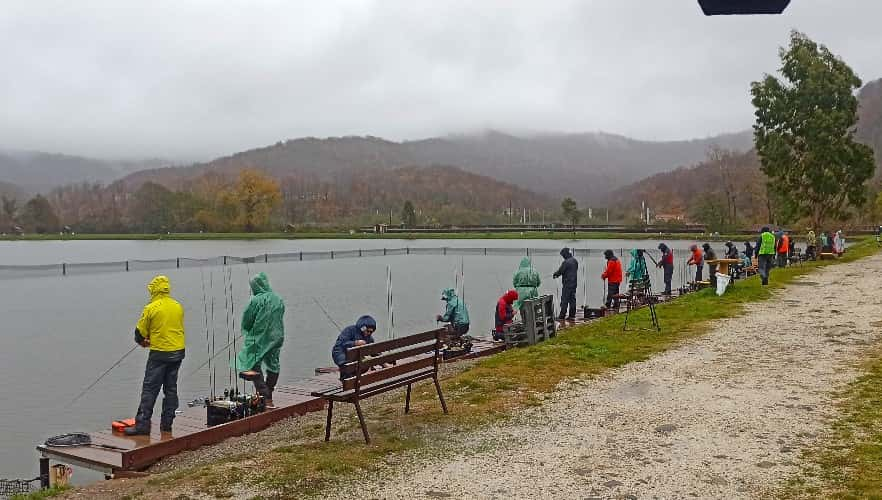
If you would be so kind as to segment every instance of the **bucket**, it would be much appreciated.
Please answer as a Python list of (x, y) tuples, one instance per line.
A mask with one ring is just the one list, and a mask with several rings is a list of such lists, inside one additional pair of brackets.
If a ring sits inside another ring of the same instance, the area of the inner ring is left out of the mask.
[(727, 275), (716, 273), (716, 293), (718, 296), (722, 296), (730, 283), (731, 277)]

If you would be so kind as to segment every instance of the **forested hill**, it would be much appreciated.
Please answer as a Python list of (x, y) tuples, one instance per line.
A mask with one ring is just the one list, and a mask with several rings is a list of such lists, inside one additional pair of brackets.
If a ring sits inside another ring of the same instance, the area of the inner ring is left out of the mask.
[[(882, 165), (882, 79), (878, 79), (863, 86), (858, 94), (859, 104), (859, 118), (856, 133), (857, 139), (874, 149), (877, 165)], [(877, 176), (882, 175), (882, 169), (877, 169)]]
[[(615, 191), (613, 195), (615, 207), (632, 214), (639, 213), (641, 202), (646, 201), (653, 212), (667, 215), (674, 214), (684, 215), (694, 220), (707, 216), (699, 213), (711, 211), (710, 198), (715, 198), (726, 205), (726, 185), (732, 199), (731, 203), (738, 217), (749, 222), (767, 222), (769, 210), (764, 187), (766, 178), (760, 169), (760, 163), (754, 152), (725, 154), (716, 158), (709, 158), (693, 166), (655, 175)], [(875, 187), (882, 181), (882, 79), (868, 82), (859, 92), (859, 120), (855, 134), (857, 139), (874, 150), (877, 166)]]
[(167, 163), (160, 160), (130, 161), (108, 161), (69, 155), (30, 151), (0, 150), (0, 181), (15, 184), (27, 191), (35, 192), (40, 191), (47, 192), (55, 187), (70, 183), (93, 182), (108, 183), (134, 171), (161, 166)]
[(399, 143), (374, 137), (310, 138), (295, 139), (217, 159), (211, 162), (186, 167), (146, 170), (127, 177), (124, 182), (132, 188), (150, 180), (173, 188), (208, 172), (233, 174), (244, 168), (258, 168), (279, 179), (291, 176), (314, 176), (324, 182), (347, 182), (361, 170), (388, 169), (407, 166), (454, 165), (466, 171), (513, 183), (524, 189), (560, 198), (569, 195), (585, 201), (601, 201), (613, 189), (655, 173), (698, 162), (711, 144), (743, 151), (750, 147), (750, 136), (747, 132), (691, 141), (661, 142), (639, 141), (611, 134), (544, 134), (521, 137), (489, 131), (480, 134), (455, 136)]

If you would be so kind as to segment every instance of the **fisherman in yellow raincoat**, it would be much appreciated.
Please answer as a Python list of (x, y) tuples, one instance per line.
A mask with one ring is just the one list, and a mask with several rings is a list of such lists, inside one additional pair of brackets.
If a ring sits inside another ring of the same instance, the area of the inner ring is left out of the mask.
[[(250, 301), (243, 314), (241, 326), (244, 342), (234, 361), (234, 368), (243, 379), (252, 381), (257, 392), (264, 397), (268, 408), (274, 408), (272, 399), (274, 389), (278, 381), (280, 369), (280, 353), (284, 339), (284, 320), (285, 306), (281, 298), (271, 290), (267, 275), (261, 272), (251, 278), (250, 283), (252, 294)], [(264, 381), (264, 369), (267, 375)]]
[(177, 386), (179, 369), (185, 355), (184, 309), (180, 304), (170, 296), (170, 282), (166, 276), (158, 275), (146, 286), (151, 298), (149, 303), (145, 306), (134, 332), (135, 342), (150, 350), (145, 371), (139, 408), (135, 419), (136, 425), (125, 429), (125, 435), (150, 435), (151, 420), (155, 403), (161, 387), (164, 393), (160, 426), (161, 432), (171, 432), (176, 410), (178, 406)]

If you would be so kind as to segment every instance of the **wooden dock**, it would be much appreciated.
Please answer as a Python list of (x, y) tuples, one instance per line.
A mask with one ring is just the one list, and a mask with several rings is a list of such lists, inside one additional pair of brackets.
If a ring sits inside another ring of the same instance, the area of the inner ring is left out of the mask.
[[(257, 415), (211, 427), (206, 427), (206, 410), (203, 406), (185, 407), (182, 414), (176, 416), (172, 433), (160, 433), (158, 416), (153, 419), (151, 436), (130, 436), (110, 430), (110, 420), (107, 429), (90, 433), (92, 444), (88, 446), (62, 447), (37, 446), (37, 450), (42, 458), (99, 471), (109, 478), (117, 477), (143, 470), (163, 458), (185, 451), (220, 442), (228, 438), (260, 431), (283, 419), (325, 409), (325, 401), (310, 395), (314, 391), (321, 391), (340, 385), (336, 373), (320, 373), (315, 376), (296, 379), (289, 384), (275, 388), (273, 399), (277, 408)], [(495, 354), (505, 349), (501, 344), (477, 339), (470, 354), (444, 361), (449, 362)]]

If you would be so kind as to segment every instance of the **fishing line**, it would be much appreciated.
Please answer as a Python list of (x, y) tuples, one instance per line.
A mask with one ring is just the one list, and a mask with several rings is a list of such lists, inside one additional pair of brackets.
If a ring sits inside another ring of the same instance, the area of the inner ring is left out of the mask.
[(209, 379), (208, 386), (211, 387), (211, 369), (210, 365), (211, 357), (211, 353), (209, 333), (208, 322), (208, 309), (206, 291), (204, 269), (200, 269), (203, 299), (203, 324), (205, 332), (206, 344), (206, 355), (208, 359), (209, 367), (208, 373)]
[[(226, 269), (222, 269), (223, 283), (223, 291), (225, 302), (225, 324), (228, 344), (232, 344), (230, 337), (231, 336), (230, 327), (230, 309), (228, 295), (228, 287), (227, 285), (230, 268)], [(227, 350), (228, 362), (227, 366), (228, 370), (228, 387), (232, 388), (233, 383), (232, 376), (231, 356), (229, 350)]]
[(327, 319), (336, 327), (338, 331), (342, 331), (342, 329), (339, 325), (331, 316), (328, 312), (322, 305), (316, 297), (312, 297), (314, 302), (324, 314)]
[(395, 338), (394, 307), (393, 282), (392, 275), (391, 266), (388, 266), (389, 278), (389, 310), (390, 332), (390, 338), (393, 339)]
[[(236, 333), (236, 320), (234, 300), (234, 295), (232, 275), (232, 268), (230, 268), (229, 286), (230, 298), (230, 306), (231, 324), (233, 340), (233, 356), (237, 356), (237, 340), (238, 336)], [(237, 391), (238, 391), (239, 381), (238, 374), (239, 368), (236, 360), (235, 367), (236, 365), (234, 377)], [(243, 378), (242, 383), (242, 393), (245, 393), (245, 382)]]
[(133, 347), (103, 373), (91, 384), (87, 387), (79, 394), (68, 403), (65, 407), (66, 408), (70, 407), (96, 385), (109, 373), (115, 368), (122, 363), (123, 360), (125, 359), (140, 346), (137, 344)]
[[(210, 274), (210, 290), (211, 296), (210, 313), (211, 335), (211, 356), (208, 361), (209, 364), (216, 355), (216, 335), (215, 312), (215, 290), (213, 286), (213, 278), (214, 274), (213, 270)], [(211, 374), (211, 396), (213, 400), (215, 396), (217, 376), (216, 369), (217, 368), (216, 363), (212, 365)]]

